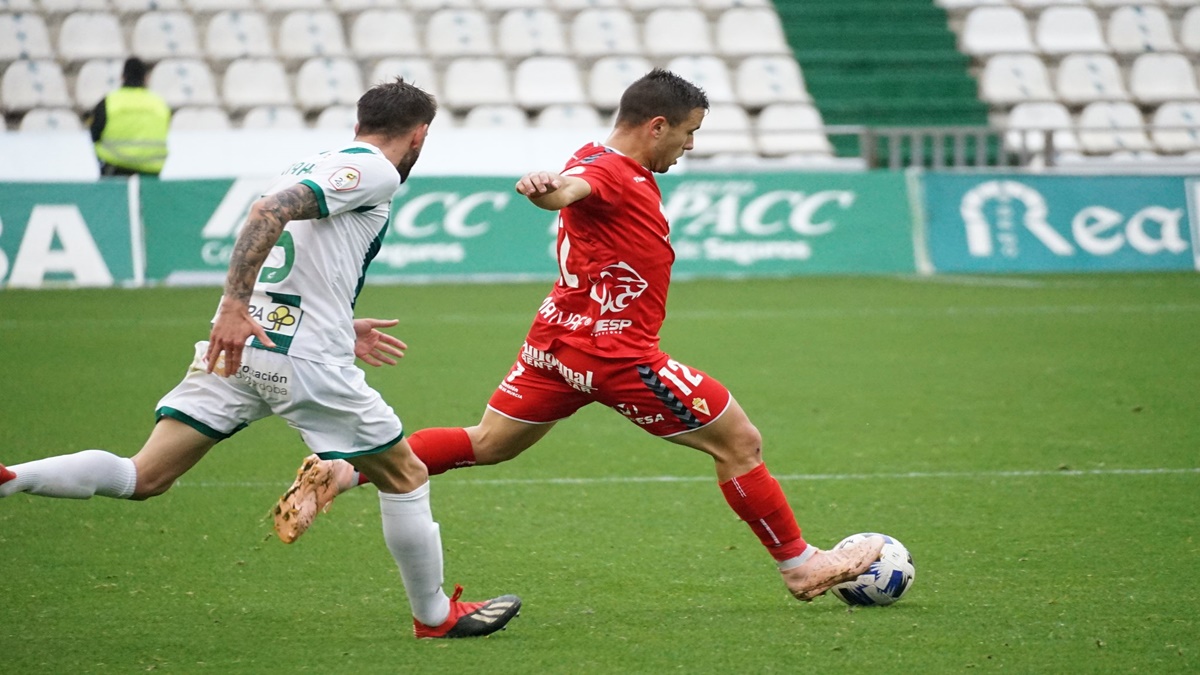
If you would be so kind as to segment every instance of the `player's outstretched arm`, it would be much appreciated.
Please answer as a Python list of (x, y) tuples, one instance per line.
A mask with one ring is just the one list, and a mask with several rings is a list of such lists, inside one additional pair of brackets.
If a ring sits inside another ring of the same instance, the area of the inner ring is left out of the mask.
[(399, 324), (397, 319), (383, 320), (368, 318), (353, 320), (356, 337), (354, 354), (360, 359), (372, 366), (379, 367), (383, 365), (396, 365), (398, 359), (404, 357), (404, 351), (407, 347), (406, 343), (391, 335), (377, 329), (391, 327)]
[(591, 187), (588, 182), (575, 176), (566, 176), (556, 173), (540, 171), (528, 173), (516, 182), (515, 190), (529, 199), (534, 205), (547, 210), (557, 211), (590, 195)]
[(280, 192), (262, 197), (252, 205), (247, 219), (236, 241), (232, 254), (222, 299), (210, 336), (210, 342), (206, 356), (208, 372), (214, 372), (222, 352), (225, 356), (224, 367), (217, 373), (226, 376), (238, 372), (246, 339), (252, 334), (269, 347), (275, 346), (263, 329), (249, 314), (249, 301), (260, 269), (289, 221), (320, 218), (320, 209), (315, 193), (306, 186), (298, 184)]

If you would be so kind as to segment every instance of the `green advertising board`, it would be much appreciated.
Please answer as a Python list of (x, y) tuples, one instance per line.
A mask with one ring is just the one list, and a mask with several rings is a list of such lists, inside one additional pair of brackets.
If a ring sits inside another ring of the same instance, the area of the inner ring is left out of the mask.
[(86, 286), (136, 285), (142, 282), (141, 262), (143, 258), (137, 228), (131, 227), (130, 200), (131, 186), (136, 196), (137, 184), (119, 179), (83, 184), (0, 184), (0, 281), (9, 286), (33, 288), (61, 284)]

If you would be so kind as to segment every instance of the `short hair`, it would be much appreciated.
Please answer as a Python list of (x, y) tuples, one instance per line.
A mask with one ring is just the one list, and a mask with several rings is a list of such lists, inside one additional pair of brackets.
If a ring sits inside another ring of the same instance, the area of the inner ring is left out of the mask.
[(122, 78), (124, 85), (138, 87), (145, 85), (147, 70), (146, 64), (140, 59), (136, 57), (131, 57), (126, 60), (123, 67)]
[(399, 136), (422, 124), (432, 123), (437, 111), (437, 103), (433, 96), (413, 84), (404, 81), (403, 77), (397, 77), (394, 81), (386, 82), (374, 86), (361, 96), (357, 103), (357, 118), (360, 134)]
[(619, 104), (616, 121), (617, 126), (634, 126), (639, 125), (654, 117), (664, 116), (671, 125), (681, 124), (697, 108), (709, 109), (708, 97), (702, 89), (676, 74), (663, 69), (655, 68), (629, 86), (622, 95)]

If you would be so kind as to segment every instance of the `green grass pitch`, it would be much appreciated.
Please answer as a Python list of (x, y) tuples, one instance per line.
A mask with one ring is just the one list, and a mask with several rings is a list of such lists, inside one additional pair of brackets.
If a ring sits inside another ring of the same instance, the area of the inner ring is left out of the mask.
[[(265, 514), (305, 453), (296, 434), (279, 420), (263, 421), (220, 445), (167, 495), (148, 502), (50, 500), (20, 495), (0, 502), (0, 671), (8, 673), (277, 673), (668, 673), (898, 672), (1163, 673), (1200, 671), (1200, 350), (1200, 275), (901, 277), (679, 282), (673, 289), (663, 347), (676, 358), (725, 381), (764, 434), (767, 463), (782, 482), (809, 541), (826, 548), (853, 531), (883, 531), (903, 540), (915, 556), (917, 578), (908, 596), (893, 607), (850, 611), (831, 596), (803, 605), (788, 596), (767, 554), (723, 502), (706, 456), (648, 437), (609, 410), (593, 406), (559, 425), (543, 442), (507, 465), (454, 471), (433, 480), (433, 510), (442, 527), (448, 587), (461, 582), (472, 599), (511, 591), (524, 597), (525, 609), (508, 630), (483, 641), (415, 641), (399, 576), (383, 545), (374, 488), (347, 493), (292, 547), (275, 541)], [(182, 375), (220, 295), (210, 289), (0, 292), (0, 346), (4, 367), (0, 412), (0, 460), (8, 464), (93, 447), (132, 455), (151, 429), (153, 405)], [(473, 424), (513, 357), (548, 284), (367, 287), (358, 314), (397, 318), (410, 352), (397, 368), (369, 369), (368, 377), (412, 428)]]

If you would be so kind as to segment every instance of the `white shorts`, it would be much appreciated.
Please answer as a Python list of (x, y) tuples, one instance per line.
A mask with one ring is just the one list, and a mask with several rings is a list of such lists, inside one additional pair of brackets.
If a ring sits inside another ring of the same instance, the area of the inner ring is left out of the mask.
[(218, 440), (227, 438), (251, 423), (275, 413), (299, 432), (306, 445), (323, 459), (345, 458), (381, 452), (403, 439), (403, 428), (399, 418), (376, 391), (366, 384), (363, 371), (355, 366), (337, 366), (296, 358), (262, 349), (248, 348), (244, 350), (241, 372), (228, 378), (206, 372), (204, 360), (208, 347), (207, 340), (195, 345), (195, 356), (184, 379), (158, 402), (155, 418), (169, 417), (185, 423), (205, 435)]

